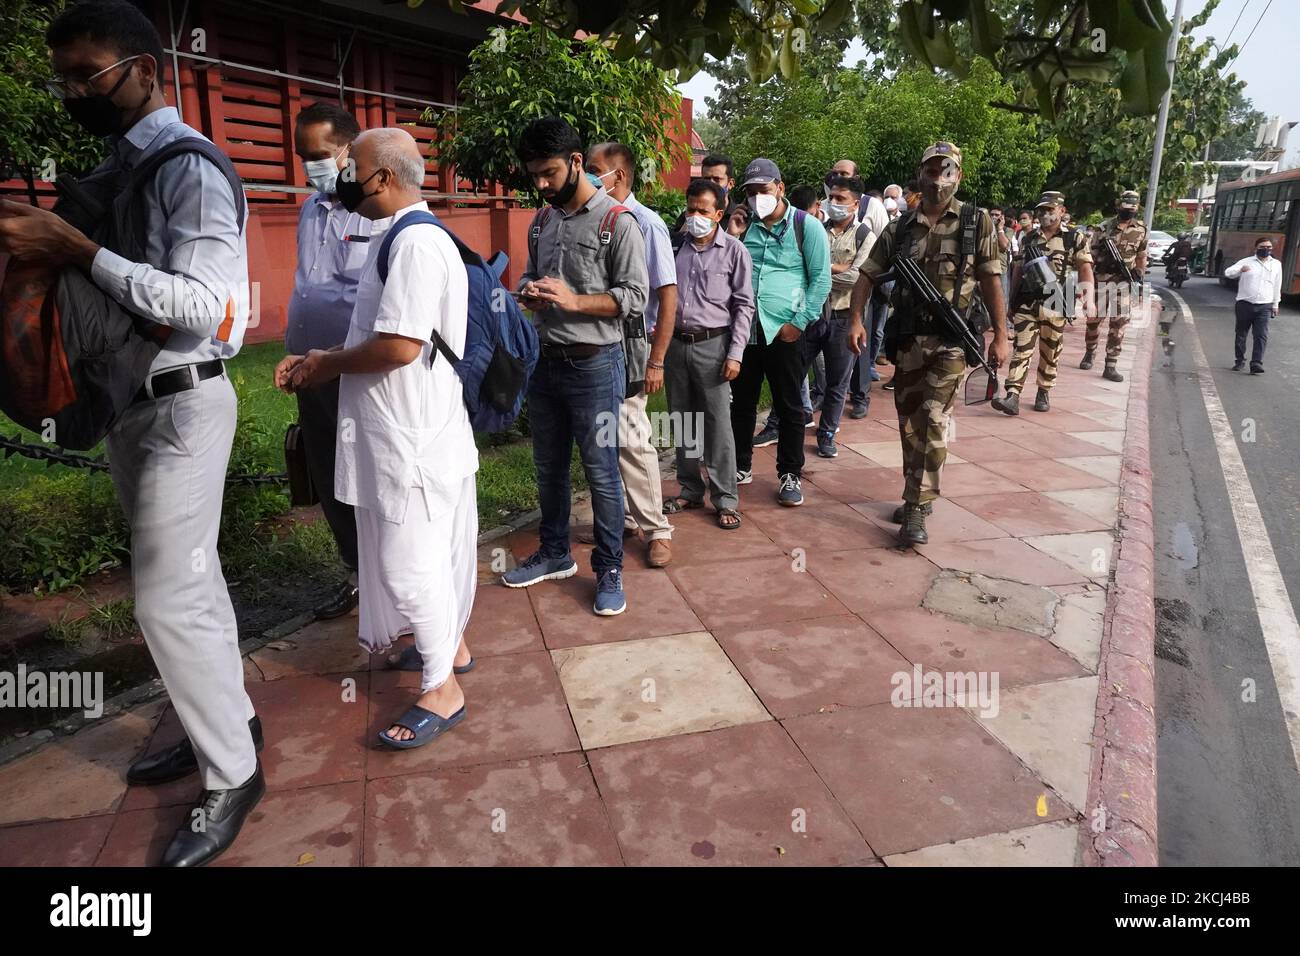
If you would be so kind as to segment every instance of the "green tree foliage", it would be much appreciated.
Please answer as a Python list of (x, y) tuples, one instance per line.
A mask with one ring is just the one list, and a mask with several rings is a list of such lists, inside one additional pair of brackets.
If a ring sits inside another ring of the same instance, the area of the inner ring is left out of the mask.
[(524, 193), (531, 191), (531, 182), (514, 154), (518, 135), (530, 120), (549, 115), (561, 116), (576, 128), (584, 144), (615, 140), (628, 146), (637, 158), (639, 179), (650, 180), (656, 172), (689, 160), (688, 150), (671, 138), (680, 116), (681, 99), (667, 74), (644, 59), (619, 60), (596, 39), (569, 41), (536, 24), (499, 31), (471, 52), (469, 70), (460, 85), (462, 108), (435, 115), (442, 134), (436, 158), (458, 166), (458, 174), (480, 187), (494, 180)]
[[(1149, 119), (1126, 114), (1121, 90), (1101, 87), (1082, 87), (1070, 90), (1057, 126), (1061, 133), (1061, 156), (1049, 179), (1049, 187), (1063, 191), (1072, 210), (1079, 214), (1098, 209), (1109, 212), (1122, 189), (1142, 189), (1148, 178), (1156, 130)], [(1218, 4), (1212, 0), (1198, 15), (1184, 21), (1178, 48), (1174, 85), (1168, 119), (1157, 207), (1187, 193), (1197, 177), (1191, 163), (1203, 159), (1205, 146), (1250, 122), (1250, 112), (1241, 110), (1241, 92), (1245, 84), (1224, 70), (1237, 54), (1235, 44), (1220, 51), (1211, 39), (1199, 43), (1190, 35), (1205, 22)]]
[(819, 183), (834, 161), (846, 158), (856, 160), (868, 185), (882, 187), (890, 182), (904, 183), (913, 176), (924, 148), (939, 139), (949, 139), (963, 148), (964, 194), (985, 204), (1014, 205), (1036, 196), (1056, 156), (1057, 143), (1046, 123), (1036, 117), (999, 109), (989, 103), (1007, 95), (1009, 88), (986, 63), (976, 62), (963, 83), (922, 70), (909, 70), (882, 81), (862, 70), (841, 70), (832, 85), (810, 74), (790, 83), (771, 81), (742, 96), (747, 112), (728, 124), (722, 146), (739, 166), (758, 155), (773, 159), (781, 167), (787, 186)]
[(27, 183), (30, 201), (36, 203), (35, 183), (41, 179), (51, 180), (62, 172), (82, 173), (95, 167), (102, 158), (102, 142), (73, 123), (59, 102), (47, 92), (45, 85), (51, 75), (44, 35), (49, 23), (65, 5), (62, 1), (7, 0), (4, 15), (0, 20), (0, 92), (0, 179), (21, 178)]
[[(734, 55), (742, 59), (751, 78), (758, 82), (778, 74), (790, 80), (799, 77), (808, 53), (816, 50), (845, 23), (857, 23), (870, 51), (887, 46), (888, 60), (904, 50), (914, 63), (962, 78), (980, 58), (1017, 84), (1016, 102), (1051, 118), (1062, 108), (1066, 87), (1081, 82), (1119, 87), (1125, 110), (1134, 115), (1153, 115), (1168, 84), (1163, 65), (1171, 27), (1158, 0), (802, 0), (503, 0), (495, 8), (499, 14), (521, 13), (532, 23), (542, 23), (565, 37), (587, 34), (611, 41), (618, 59), (647, 60), (686, 79), (705, 66), (705, 56), (721, 61)], [(445, 0), (453, 9), (464, 12), (464, 0)], [(409, 6), (420, 7), (425, 0), (407, 0)]]

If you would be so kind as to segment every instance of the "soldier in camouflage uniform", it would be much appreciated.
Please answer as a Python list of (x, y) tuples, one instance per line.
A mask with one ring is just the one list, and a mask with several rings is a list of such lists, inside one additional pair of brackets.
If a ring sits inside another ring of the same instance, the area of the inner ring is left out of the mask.
[[(1117, 216), (1104, 221), (1092, 242), (1092, 255), (1097, 264), (1098, 310), (1088, 320), (1085, 341), (1085, 355), (1079, 367), (1086, 370), (1092, 367), (1103, 317), (1109, 319), (1103, 377), (1116, 382), (1124, 380), (1122, 374), (1117, 371), (1116, 364), (1121, 351), (1125, 328), (1130, 318), (1132, 306), (1137, 303), (1147, 264), (1147, 228), (1136, 215), (1140, 197), (1136, 191), (1129, 190), (1122, 193), (1117, 206)], [(1125, 267), (1137, 278), (1132, 285), (1129, 278), (1104, 250), (1105, 239), (1113, 240)]]
[[(1023, 239), (1013, 267), (1011, 321), (1014, 331), (1015, 347), (1005, 382), (1006, 394), (993, 400), (993, 406), (1009, 415), (1019, 415), (1019, 401), (1034, 348), (1038, 344), (1037, 394), (1033, 409), (1044, 413), (1050, 409), (1049, 394), (1055, 383), (1066, 321), (1066, 309), (1071, 307), (1074, 291), (1066, 281), (1072, 269), (1078, 271), (1081, 291), (1090, 290), (1093, 282), (1092, 261), (1084, 231), (1062, 228), (1060, 217), (1065, 198), (1058, 192), (1043, 193), (1036, 210), (1041, 225)], [(1024, 266), (1036, 255), (1046, 255), (1056, 282), (1036, 294), (1028, 290), (1024, 274)]]
[[(896, 253), (913, 257), (939, 292), (964, 315), (979, 288), (992, 322), (993, 338), (988, 351), (991, 366), (1004, 364), (1009, 350), (1001, 279), (1001, 256), (990, 215), (954, 198), (962, 177), (960, 148), (940, 141), (924, 151), (918, 173), (922, 202), (886, 227), (860, 271), (850, 305), (849, 346), (858, 355), (868, 347), (868, 334), (863, 325), (863, 312), (874, 284), (890, 269)], [(906, 544), (925, 544), (928, 540), (924, 522), (940, 492), (940, 478), (947, 451), (946, 441), (949, 417), (959, 387), (967, 371), (963, 350), (919, 304), (914, 304), (904, 282), (894, 282), (893, 309), (886, 326), (883, 351), (896, 366), (894, 396), (903, 455), (904, 485), (903, 504), (893, 515), (900, 524), (900, 540)], [(963, 254), (963, 206), (969, 228), (970, 254)]]

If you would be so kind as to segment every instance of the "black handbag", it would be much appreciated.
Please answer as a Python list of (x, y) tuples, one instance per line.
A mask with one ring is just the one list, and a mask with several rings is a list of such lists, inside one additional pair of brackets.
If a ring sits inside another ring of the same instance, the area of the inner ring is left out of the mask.
[(295, 507), (307, 507), (315, 505), (319, 502), (319, 497), (310, 476), (301, 426), (296, 422), (287, 427), (284, 442), (284, 447), (291, 505)]

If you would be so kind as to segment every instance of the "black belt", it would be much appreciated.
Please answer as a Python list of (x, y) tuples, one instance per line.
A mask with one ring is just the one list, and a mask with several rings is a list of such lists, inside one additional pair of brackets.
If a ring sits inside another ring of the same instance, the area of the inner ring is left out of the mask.
[(551, 359), (561, 359), (590, 358), (596, 355), (602, 350), (603, 346), (588, 344), (558, 345), (542, 343), (540, 349), (543, 357)]
[(708, 329), (696, 331), (674, 331), (673, 334), (674, 339), (689, 344), (706, 341), (730, 331), (728, 327), (717, 327)]
[(183, 366), (156, 373), (149, 377), (133, 398), (133, 403), (138, 403), (168, 396), (193, 388), (199, 382), (220, 376), (224, 373), (224, 362), (218, 359), (206, 362)]

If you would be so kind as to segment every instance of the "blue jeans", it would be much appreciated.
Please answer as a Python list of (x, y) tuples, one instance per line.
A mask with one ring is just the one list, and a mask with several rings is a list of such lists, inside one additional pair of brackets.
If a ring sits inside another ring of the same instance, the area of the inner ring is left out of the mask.
[(892, 282), (884, 284), (878, 292), (874, 292), (868, 303), (864, 319), (869, 336), (867, 348), (859, 354), (852, 370), (849, 390), (851, 402), (855, 405), (867, 405), (869, 401), (871, 374), (883, 345), (885, 325), (890, 308), (888, 290), (892, 288)]
[(814, 323), (808, 327), (801, 341), (804, 347), (804, 361), (810, 365), (818, 358), (824, 358), (825, 380), (825, 392), (820, 404), (821, 413), (818, 428), (818, 435), (833, 436), (838, 428), (854, 363), (856, 358), (847, 345), (848, 309), (833, 311), (830, 317)]
[(573, 444), (576, 440), (591, 494), (596, 545), (591, 558), (592, 569), (598, 577), (609, 569), (621, 569), (623, 562), (624, 490), (619, 468), (618, 415), (626, 391), (623, 346), (619, 343), (605, 346), (592, 358), (540, 358), (528, 389), (528, 413), (542, 516), (539, 532), (541, 554), (548, 559), (562, 558), (570, 554), (570, 468)]

